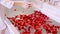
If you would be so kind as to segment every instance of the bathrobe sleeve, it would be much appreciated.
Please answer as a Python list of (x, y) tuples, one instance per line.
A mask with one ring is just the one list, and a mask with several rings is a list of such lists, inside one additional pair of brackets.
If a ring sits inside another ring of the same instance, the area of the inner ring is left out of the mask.
[(0, 0), (0, 2), (1, 4), (9, 9), (13, 7), (14, 3), (13, 1), (9, 0)]

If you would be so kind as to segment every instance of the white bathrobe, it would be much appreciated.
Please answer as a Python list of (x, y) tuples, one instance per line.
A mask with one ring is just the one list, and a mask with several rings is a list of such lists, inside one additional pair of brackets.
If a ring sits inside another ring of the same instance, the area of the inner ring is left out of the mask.
[(13, 2), (9, 0), (0, 0), (0, 31), (1, 31), (5, 29), (6, 29), (6, 30), (5, 34), (10, 34), (8, 31), (7, 25), (6, 25), (4, 21), (5, 19), (5, 12), (4, 8), (9, 8), (9, 9), (13, 7), (14, 2)]

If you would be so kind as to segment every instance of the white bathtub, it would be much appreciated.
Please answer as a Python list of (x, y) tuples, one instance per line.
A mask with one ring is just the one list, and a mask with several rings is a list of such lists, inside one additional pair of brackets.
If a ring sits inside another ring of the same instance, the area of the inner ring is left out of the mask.
[[(9, 17), (13, 17), (20, 14), (29, 14), (33, 12), (35, 10), (39, 10), (43, 13), (45, 14), (46, 13), (42, 12), (44, 9), (36, 7), (32, 7), (29, 9), (25, 9), (19, 6), (17, 6), (19, 7), (15, 6), (11, 9), (9, 9), (5, 8), (6, 12), (6, 16)], [(6, 18), (6, 20), (5, 21), (11, 33), (12, 34), (19, 34), (18, 30), (12, 25), (10, 21)], [(51, 24), (60, 25), (60, 23), (57, 22), (52, 19), (51, 21), (54, 22)], [(25, 11), (24, 13), (22, 12)], [(48, 11), (47, 10), (47, 12), (48, 12)]]

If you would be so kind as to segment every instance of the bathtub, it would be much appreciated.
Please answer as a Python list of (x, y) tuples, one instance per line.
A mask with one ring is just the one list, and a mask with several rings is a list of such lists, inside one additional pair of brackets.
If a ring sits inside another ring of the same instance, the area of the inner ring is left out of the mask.
[[(49, 17), (52, 17), (48, 15), (52, 15), (47, 13), (50, 13), (47, 11), (48, 12), (43, 11), (47, 8), (44, 9), (44, 6), (43, 8), (39, 6), (40, 7), (34, 6), (33, 6), (28, 9), (26, 9), (20, 6), (14, 6), (14, 7), (10, 9), (6, 8), (5, 7), (5, 12), (7, 17), (13, 17), (20, 14), (27, 14), (27, 15), (33, 13), (34, 10), (39, 10), (43, 13), (47, 15)], [(9, 29), (11, 34), (20, 34), (18, 30), (12, 25), (10, 21), (6, 18), (6, 20), (5, 21), (8, 28)], [(57, 21), (53, 19), (52, 20), (53, 16), (51, 19), (51, 20), (53, 23), (52, 24), (56, 25), (60, 25), (60, 23)], [(23, 13), (23, 12), (24, 12), (25, 13)], [(59, 18), (59, 20), (60, 20), (60, 19)], [(59, 34), (59, 33), (58, 32), (58, 34)]]

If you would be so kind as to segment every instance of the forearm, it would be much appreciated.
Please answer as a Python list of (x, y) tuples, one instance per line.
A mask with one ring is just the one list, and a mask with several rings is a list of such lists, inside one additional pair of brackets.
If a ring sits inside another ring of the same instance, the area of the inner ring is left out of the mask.
[(14, 5), (15, 6), (20, 6), (24, 5), (24, 2), (16, 2), (15, 0)]
[(21, 1), (14, 1), (14, 6), (20, 6), (32, 4), (31, 2), (27, 2)]

